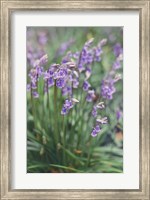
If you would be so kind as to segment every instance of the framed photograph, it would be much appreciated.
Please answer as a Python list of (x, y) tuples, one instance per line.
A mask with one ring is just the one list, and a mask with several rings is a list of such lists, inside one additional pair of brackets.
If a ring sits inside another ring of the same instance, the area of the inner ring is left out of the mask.
[(14, 1), (1, 1), (1, 107), (1, 199), (108, 199), (137, 199), (146, 200), (150, 199), (149, 148), (149, 106), (150, 98), (149, 88), (150, 32), (150, 8), (149, 1), (79, 1)]

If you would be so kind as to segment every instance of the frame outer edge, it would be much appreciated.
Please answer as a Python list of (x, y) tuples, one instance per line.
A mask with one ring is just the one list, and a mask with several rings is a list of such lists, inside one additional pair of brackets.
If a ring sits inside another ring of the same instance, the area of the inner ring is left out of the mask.
[[(133, 1), (119, 2), (117, 7), (117, 4), (113, 5), (113, 1), (103, 2), (105, 1), (92, 1), (92, 8), (89, 4), (91, 1), (85, 1), (83, 5), (82, 1), (65, 1), (68, 5), (64, 6), (61, 1), (45, 1), (49, 8), (54, 10), (55, 8), (60, 9), (69, 9), (69, 5), (73, 8), (79, 9), (79, 6), (84, 5), (83, 8), (94, 9), (97, 5), (99, 7), (95, 9), (110, 10), (113, 6), (113, 9), (119, 9), (118, 6), (123, 7), (123, 5), (128, 9), (132, 10), (142, 8), (142, 26), (141, 35), (142, 51), (141, 49), (142, 57), (141, 61), (142, 67), (142, 74), (140, 80), (142, 84), (141, 89), (142, 102), (141, 109), (141, 115), (142, 125), (141, 129), (142, 133), (141, 137), (142, 141), (142, 153), (141, 151), (142, 159), (142, 167), (141, 171), (143, 175), (142, 178), (142, 192), (130, 192), (106, 191), (97, 192), (93, 190), (89, 191), (82, 190), (82, 192), (75, 190), (71, 191), (67, 190), (56, 192), (48, 190), (41, 191), (37, 192), (35, 190), (31, 190), (9, 191), (9, 176), (8, 178), (9, 171), (9, 137), (10, 107), (9, 109), (10, 101), (10, 93), (9, 88), (10, 84), (9, 59), (9, 30), (9, 16), (8, 8), (18, 9), (23, 10), (23, 8), (27, 10), (31, 8), (36, 8), (36, 2), (30, 1), (2, 1), (0, 0), (1, 4), (1, 69), (0, 73), (1, 83), (0, 90), (1, 96), (0, 100), (1, 114), (1, 128), (0, 126), (1, 134), (1, 199), (54, 199), (117, 199), (121, 200), (126, 199), (134, 199), (149, 200), (149, 185), (150, 187), (149, 177), (150, 173), (149, 168), (149, 119), (150, 109), (149, 105), (150, 95), (150, 88), (149, 86), (150, 82), (149, 78), (150, 74), (149, 69), (150, 57), (149, 46), (150, 42), (149, 38), (150, 30), (150, 17), (149, 13), (150, 9), (150, 5), (149, 1)], [(45, 8), (40, 0), (41, 4), (38, 6), (43, 9)]]

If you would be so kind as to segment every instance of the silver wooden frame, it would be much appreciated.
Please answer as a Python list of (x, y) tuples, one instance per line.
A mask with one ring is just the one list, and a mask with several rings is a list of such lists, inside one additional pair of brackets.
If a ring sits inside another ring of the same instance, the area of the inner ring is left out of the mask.
[[(149, 158), (150, 150), (150, 139), (149, 141), (150, 133), (149, 127), (150, 121), (150, 111), (149, 107), (150, 101), (150, 0), (110, 0), (106, 1), (96, 0), (62, 0), (51, 0), (44, 0), (46, 1), (38, 0), (0, 0), (1, 12), (1, 25), (0, 30), (1, 34), (0, 47), (1, 53), (0, 76), (0, 106), (1, 110), (0, 117), (1, 121), (0, 125), (1, 157), (0, 162), (1, 160), (1, 195), (0, 199), (4, 200), (15, 199), (66, 199), (64, 200), (71, 199), (104, 199), (123, 200), (127, 199), (146, 200), (150, 199), (150, 156)], [(11, 159), (10, 155), (11, 137), (11, 122), (10, 113), (11, 109), (10, 104), (10, 98), (11, 69), (10, 32), (11, 13), (17, 10), (73, 10), (105, 10), (103, 11), (112, 10), (138, 10), (140, 17), (140, 83), (140, 132), (140, 188), (137, 190), (86, 190), (12, 190), (10, 183), (10, 171)]]

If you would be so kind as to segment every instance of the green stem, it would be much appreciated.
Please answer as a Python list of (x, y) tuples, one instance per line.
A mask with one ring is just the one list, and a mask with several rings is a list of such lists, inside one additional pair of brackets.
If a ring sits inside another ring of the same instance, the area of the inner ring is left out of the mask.
[(89, 148), (87, 160), (86, 167), (87, 169), (90, 163), (91, 156), (92, 148), (92, 142), (91, 141), (92, 137), (90, 136), (89, 140), (88, 144), (89, 142)]
[(48, 83), (48, 79), (47, 82), (47, 104), (49, 113), (48, 111), (49, 115), (49, 116), (50, 126), (51, 124), (51, 118), (50, 105), (50, 100), (49, 96)]
[(57, 116), (57, 90), (56, 83), (55, 81), (54, 90), (54, 131), (55, 137), (54, 135), (55, 138), (55, 142), (57, 146), (58, 143), (58, 132), (57, 121), (58, 123), (57, 119), (58, 121)]
[(62, 137), (63, 141), (63, 148), (64, 146), (63, 153), (63, 161), (65, 165), (66, 163), (66, 155), (65, 151), (66, 141), (65, 126), (65, 123), (64, 119), (65, 121), (64, 116), (62, 116), (62, 124), (63, 128), (62, 126), (63, 130), (62, 128), (63, 132), (63, 139)]

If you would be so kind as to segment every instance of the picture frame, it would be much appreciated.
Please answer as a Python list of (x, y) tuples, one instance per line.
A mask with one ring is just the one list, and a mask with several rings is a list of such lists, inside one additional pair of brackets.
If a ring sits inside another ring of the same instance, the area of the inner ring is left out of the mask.
[[(79, 0), (69, 1), (33, 1), (35, 0), (27, 1), (18, 0), (10, 1), (1, 0), (1, 73), (1, 104), (0, 102), (1, 110), (1, 125), (0, 123), (1, 134), (1, 199), (73, 199), (142, 199), (140, 200), (150, 199), (150, 175), (149, 166), (150, 162), (149, 155), (149, 116), (149, 111), (150, 93), (149, 88), (150, 82), (149, 78), (150, 72), (149, 73), (150, 64), (150, 41), (149, 37), (150, 33), (150, 2), (141, 0), (137, 1), (113, 1), (84, 1)], [(86, 190), (81, 189), (53, 190), (42, 189), (40, 190), (30, 189), (26, 190), (20, 189), (15, 190), (11, 189), (11, 144), (11, 88), (10, 90), (11, 82), (11, 59), (12, 53), (10, 47), (12, 43), (11, 38), (11, 14), (16, 11), (22, 11), (43, 10), (41, 11), (52, 10), (62, 10), (66, 11), (79, 10), (85, 10), (93, 11), (100, 10), (104, 11), (117, 10), (135, 10), (139, 11), (140, 25), (140, 36), (139, 40), (140, 48), (140, 83), (139, 81), (140, 89), (140, 119), (139, 123), (140, 127), (140, 153), (139, 158), (140, 169), (139, 173), (140, 177), (140, 185), (139, 189), (121, 190), (90, 189)]]

